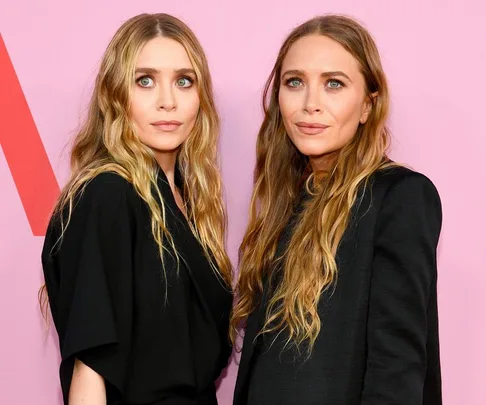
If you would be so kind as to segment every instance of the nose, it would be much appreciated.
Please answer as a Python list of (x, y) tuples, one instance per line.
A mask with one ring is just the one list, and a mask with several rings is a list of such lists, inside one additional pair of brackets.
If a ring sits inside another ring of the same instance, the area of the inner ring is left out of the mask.
[(157, 103), (157, 108), (162, 109), (168, 111), (173, 111), (176, 107), (176, 101), (173, 90), (174, 90), (173, 86), (168, 83), (160, 85), (160, 88)]
[(304, 112), (310, 114), (319, 113), (323, 111), (321, 96), (322, 89), (319, 89), (318, 86), (308, 86), (304, 106)]

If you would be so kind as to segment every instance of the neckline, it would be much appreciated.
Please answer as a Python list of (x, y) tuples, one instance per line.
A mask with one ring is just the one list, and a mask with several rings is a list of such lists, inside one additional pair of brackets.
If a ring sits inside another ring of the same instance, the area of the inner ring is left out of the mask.
[[(189, 221), (185, 214), (180, 208), (176, 202), (175, 197), (171, 188), (167, 177), (164, 171), (159, 167), (157, 175), (157, 182), (161, 192), (164, 201), (175, 214), (183, 219), (185, 224), (189, 227)], [(184, 200), (182, 175), (176, 165), (174, 176), (175, 186), (180, 190), (182, 199)]]

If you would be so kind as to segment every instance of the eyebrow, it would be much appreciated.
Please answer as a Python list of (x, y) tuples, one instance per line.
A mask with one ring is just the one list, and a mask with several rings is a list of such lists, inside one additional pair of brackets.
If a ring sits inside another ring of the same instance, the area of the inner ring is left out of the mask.
[[(352, 81), (348, 75), (341, 71), (329, 71), (321, 73), (321, 77), (326, 78), (339, 76), (344, 77), (351, 82), (353, 82)], [(281, 76), (283, 77), (288, 75), (305, 76), (305, 72), (301, 70), (288, 70)]]
[[(139, 67), (138, 69), (137, 67), (135, 73), (138, 74), (142, 73), (143, 74), (159, 74), (160, 70), (154, 68), (146, 67)], [(194, 69), (190, 68), (181, 68), (179, 69), (174, 69), (174, 72), (178, 74), (191, 74), (195, 76), (196, 76)]]

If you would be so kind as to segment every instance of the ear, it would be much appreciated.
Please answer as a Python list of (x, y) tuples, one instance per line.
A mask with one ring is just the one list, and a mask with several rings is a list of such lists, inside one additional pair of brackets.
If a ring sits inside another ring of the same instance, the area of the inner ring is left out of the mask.
[(375, 92), (370, 95), (366, 97), (365, 102), (364, 100), (363, 110), (360, 117), (360, 123), (364, 125), (367, 121), (372, 109), (373, 105), (378, 94), (379, 93)]

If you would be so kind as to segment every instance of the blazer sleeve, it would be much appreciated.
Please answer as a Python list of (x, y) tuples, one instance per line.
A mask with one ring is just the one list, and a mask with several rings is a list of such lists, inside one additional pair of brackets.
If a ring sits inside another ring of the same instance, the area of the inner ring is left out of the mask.
[(432, 298), (436, 301), (436, 283), (437, 277), (436, 252), (442, 221), (442, 214), (440, 198), (434, 185), (424, 175), (412, 172), (390, 185), (385, 195), (379, 212), (376, 228), (373, 265), (371, 277), (367, 337), (368, 356), (361, 405), (423, 405), (423, 392), (427, 366), (428, 309)]

